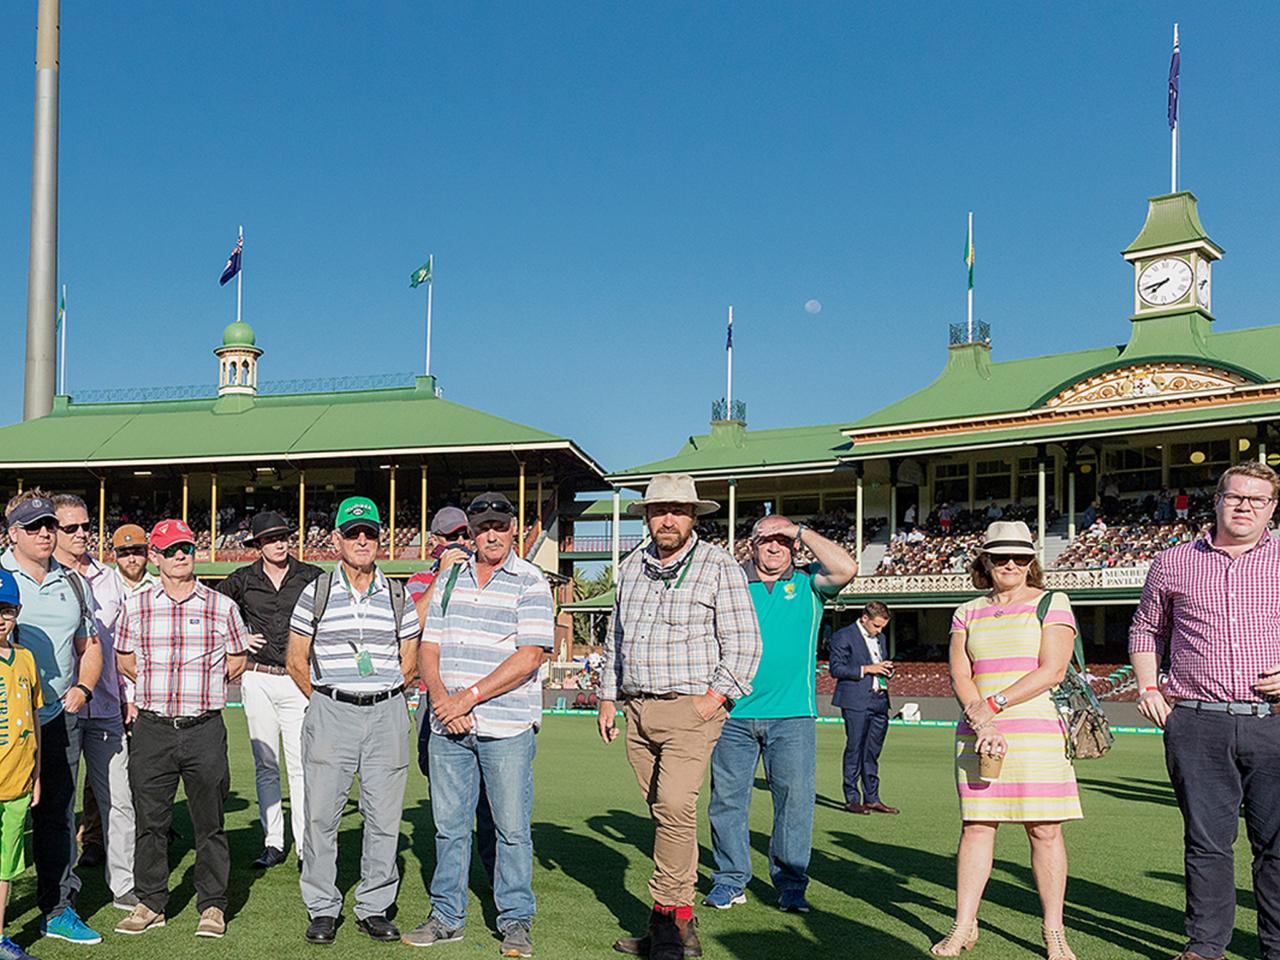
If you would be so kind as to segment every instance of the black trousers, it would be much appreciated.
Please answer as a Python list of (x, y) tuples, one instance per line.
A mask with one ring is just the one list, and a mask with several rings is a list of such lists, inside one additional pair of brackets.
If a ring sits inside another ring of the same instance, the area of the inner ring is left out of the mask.
[(888, 729), (888, 696), (878, 696), (877, 703), (867, 710), (842, 709), (846, 735), (846, 745), (843, 755), (843, 780), (845, 801), (851, 803), (875, 803), (880, 801), (879, 791), (878, 760), (884, 745)]
[(78, 716), (64, 712), (41, 725), (41, 770), (40, 774), (41, 802), (31, 809), (34, 853), (37, 878), (37, 903), (41, 912), (50, 917), (57, 916), (72, 903), (80, 884), (73, 870), (76, 858), (75, 800), (79, 758), (82, 749)]
[(175, 729), (172, 724), (141, 714), (134, 726), (130, 748), (130, 779), (136, 816), (135, 892), (140, 901), (155, 912), (163, 913), (167, 904), (169, 871), (167, 841), (178, 784), (182, 781), (195, 836), (195, 882), (198, 912), (213, 906), (225, 910), (230, 863), (224, 824), (224, 806), (230, 789), (226, 729), (220, 714), (186, 729)]
[(1242, 804), (1253, 860), (1253, 880), (1258, 916), (1258, 934), (1264, 960), (1280, 960), (1280, 716), (1240, 717), (1176, 707), (1171, 713), (1164, 734), (1167, 767), (1184, 820), (1187, 949), (1206, 957), (1224, 956), (1234, 929), (1236, 893), (1233, 848)]

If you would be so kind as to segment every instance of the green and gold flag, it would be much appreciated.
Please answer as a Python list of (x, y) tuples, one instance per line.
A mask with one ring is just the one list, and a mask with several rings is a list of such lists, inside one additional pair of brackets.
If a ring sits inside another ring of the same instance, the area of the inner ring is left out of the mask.
[(964, 260), (968, 269), (968, 288), (972, 291), (974, 284), (974, 249), (972, 233), (972, 225), (970, 224), (967, 234), (964, 256)]
[(429, 256), (428, 261), (411, 274), (411, 288), (417, 288), (419, 285), (432, 279), (432, 257)]

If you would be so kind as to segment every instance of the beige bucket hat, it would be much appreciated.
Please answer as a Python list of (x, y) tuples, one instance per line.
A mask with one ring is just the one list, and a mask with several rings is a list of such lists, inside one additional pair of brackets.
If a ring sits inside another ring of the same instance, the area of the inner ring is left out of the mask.
[(1013, 555), (1035, 556), (1037, 552), (1030, 530), (1026, 523), (1021, 521), (997, 521), (990, 524), (986, 530), (980, 552)]
[(687, 474), (658, 474), (653, 477), (646, 488), (644, 498), (630, 503), (626, 509), (629, 516), (644, 516), (646, 505), (660, 503), (685, 503), (695, 505), (697, 516), (713, 513), (720, 509), (720, 504), (714, 501), (699, 499), (693, 478)]

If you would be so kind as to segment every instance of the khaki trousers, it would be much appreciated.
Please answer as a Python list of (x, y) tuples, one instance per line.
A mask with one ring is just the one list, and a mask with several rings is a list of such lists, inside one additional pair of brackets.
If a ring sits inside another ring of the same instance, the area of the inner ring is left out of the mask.
[(627, 756), (648, 803), (655, 826), (654, 857), (655, 869), (648, 888), (655, 903), (666, 906), (692, 905), (694, 901), (699, 851), (697, 832), (697, 805), (708, 762), (727, 715), (722, 705), (710, 720), (704, 720), (697, 711), (694, 697), (682, 695), (674, 699), (628, 699), (625, 704)]

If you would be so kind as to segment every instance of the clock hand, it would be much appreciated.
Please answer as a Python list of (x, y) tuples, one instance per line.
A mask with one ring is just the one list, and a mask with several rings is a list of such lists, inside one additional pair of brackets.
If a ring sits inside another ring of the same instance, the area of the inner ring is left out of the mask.
[(1165, 279), (1144, 288), (1149, 292), (1153, 292), (1161, 286), (1168, 282), (1170, 278), (1166, 277)]

